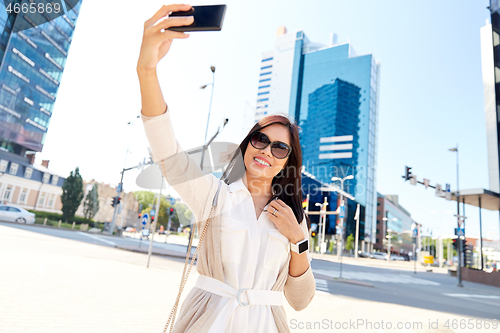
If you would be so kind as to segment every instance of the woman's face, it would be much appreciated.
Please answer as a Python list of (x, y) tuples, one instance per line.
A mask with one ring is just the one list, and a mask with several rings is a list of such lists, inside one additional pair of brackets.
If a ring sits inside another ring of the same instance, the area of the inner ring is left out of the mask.
[[(270, 143), (265, 149), (255, 149), (249, 141), (244, 158), (244, 163), (247, 171), (252, 178), (271, 179), (275, 177), (284, 167), (289, 157), (282, 159), (275, 158), (271, 151), (271, 147)], [(273, 124), (258, 131), (262, 133), (268, 136), (268, 137), (271, 142), (280, 141), (285, 143), (291, 146), (289, 130), (284, 126), (280, 124)], [(268, 163), (269, 165), (262, 164), (258, 160)]]

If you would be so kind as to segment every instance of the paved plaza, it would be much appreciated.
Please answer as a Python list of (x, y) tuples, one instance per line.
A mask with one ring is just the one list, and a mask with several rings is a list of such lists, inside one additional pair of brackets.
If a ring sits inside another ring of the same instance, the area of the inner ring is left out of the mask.
[[(146, 268), (147, 255), (105, 246), (40, 233), (38, 226), (20, 228), (0, 223), (0, 332), (50, 332), (73, 333), (81, 332), (96, 333), (161, 333), (177, 294), (183, 267), (183, 260), (162, 256), (151, 256), (150, 268)], [(500, 328), (494, 329), (484, 329), (484, 319), (422, 308), (345, 296), (346, 289), (354, 290), (361, 295), (367, 290), (376, 291), (377, 287), (341, 283), (317, 277), (317, 290), (313, 301), (307, 309), (296, 313), (285, 300), (285, 308), (292, 333), (293, 332), (500, 332)], [(446, 323), (458, 322), (473, 318), (474, 329), (449, 329), (442, 327)], [(183, 294), (184, 298), (196, 281), (197, 273), (194, 266)], [(414, 285), (400, 277), (398, 282), (389, 272), (381, 277), (388, 279), (387, 283)], [(322, 276), (337, 274), (324, 268), (318, 268), (313, 271)], [(478, 300), (497, 308), (499, 303), (495, 298)], [(433, 284), (421, 277), (413, 277), (411, 282)], [(344, 273), (355, 279), (357, 274), (348, 268)], [(308, 325), (312, 327), (316, 322), (316, 328), (306, 329)], [(404, 326), (400, 329), (394, 327), (399, 324)], [(372, 279), (382, 278), (372, 274)]]

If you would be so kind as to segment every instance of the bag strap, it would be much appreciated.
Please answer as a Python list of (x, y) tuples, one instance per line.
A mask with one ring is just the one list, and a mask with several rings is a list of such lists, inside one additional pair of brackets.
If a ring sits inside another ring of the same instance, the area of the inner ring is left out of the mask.
[(167, 322), (164, 328), (162, 333), (166, 333), (168, 327), (170, 326), (169, 332), (171, 332), (174, 326), (175, 318), (180, 298), (186, 282), (187, 282), (192, 266), (196, 257), (202, 241), (205, 234), (208, 226), (213, 216), (214, 210), (218, 203), (218, 198), (222, 182), (219, 180), (218, 188), (213, 200), (210, 212), (201, 235), (195, 252), (189, 265), (189, 268), (186, 270), (189, 260), (189, 256), (191, 253), (191, 249), (192, 241), (194, 237), (194, 232), (191, 232), (191, 235), (187, 252), (186, 259), (183, 271), (180, 285), (178, 295)]

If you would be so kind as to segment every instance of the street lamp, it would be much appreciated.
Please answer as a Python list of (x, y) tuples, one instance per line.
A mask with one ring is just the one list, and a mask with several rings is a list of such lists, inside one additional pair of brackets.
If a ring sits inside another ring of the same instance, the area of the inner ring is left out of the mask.
[[(124, 164), (121, 174), (121, 179), (119, 184), (117, 187), (117, 197), (119, 197), (121, 192), (122, 192), (123, 186), (123, 179), (126, 163), (127, 157), (129, 153), (129, 148), (133, 131), (133, 126), (138, 118), (140, 118), (140, 115), (137, 115), (134, 119), (134, 120), (128, 122), (127, 125), (132, 125), (131, 128), (125, 157)], [(110, 235), (112, 235), (115, 224), (116, 216), (118, 209), (118, 205), (116, 205), (113, 214), (113, 216), (109, 232)], [(126, 199), (124, 204), (125, 205), (126, 203)], [(122, 224), (123, 222), (123, 217), (122, 219)]]
[[(449, 151), (456, 152), (456, 156), (457, 178), (457, 189), (456, 193), (457, 201), (457, 227), (460, 228), (460, 218), (461, 220), (460, 211), (460, 207), (459, 202), (460, 204), (459, 187), (459, 161), (458, 146), (458, 142), (456, 148), (452, 148), (448, 149)], [(462, 262), (462, 252), (461, 239), (462, 238), (458, 237), (458, 264), (457, 273), (458, 281), (457, 286), (459, 287), (463, 287), (462, 281), (461, 270)]]
[(205, 152), (207, 148), (206, 145), (206, 141), (210, 116), (214, 90), (215, 72), (215, 66), (211, 66), (210, 68), (212, 72), (213, 76), (213, 78), (212, 83), (206, 84), (200, 87), (201, 90), (205, 89), (209, 85), (213, 86), (212, 87), (210, 103), (209, 107), (209, 111), (207, 120), (205, 136), (204, 141), (204, 146), (202, 152), (201, 164), (200, 165), (202, 171), (203, 167)]

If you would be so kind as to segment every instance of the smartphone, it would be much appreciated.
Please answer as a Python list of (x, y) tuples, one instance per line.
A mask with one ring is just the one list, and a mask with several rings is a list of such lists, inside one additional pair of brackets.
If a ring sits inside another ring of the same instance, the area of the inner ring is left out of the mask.
[(220, 31), (222, 27), (226, 9), (226, 5), (208, 5), (204, 6), (193, 6), (189, 11), (183, 11), (173, 12), (168, 16), (194, 16), (194, 22), (190, 25), (175, 27), (170, 27), (168, 30), (184, 32), (191, 31)]

